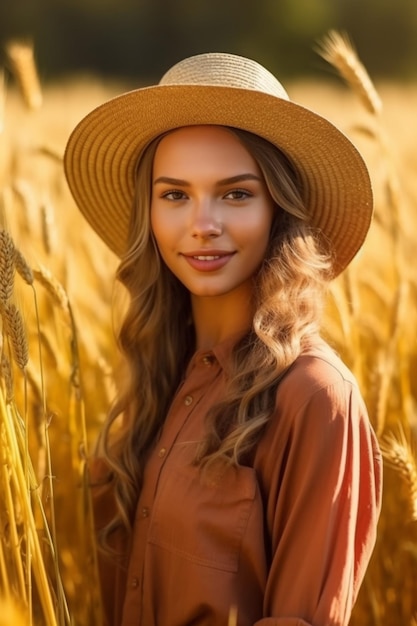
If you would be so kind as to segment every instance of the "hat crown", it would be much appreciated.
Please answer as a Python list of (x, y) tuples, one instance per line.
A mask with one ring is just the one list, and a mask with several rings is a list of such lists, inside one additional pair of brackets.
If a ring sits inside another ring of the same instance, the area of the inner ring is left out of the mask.
[(220, 86), (254, 90), (266, 93), (289, 101), (289, 97), (283, 86), (272, 74), (256, 61), (235, 55), (224, 53), (207, 53), (193, 56), (185, 59), (177, 63), (166, 72), (160, 81), (159, 85), (181, 85)]

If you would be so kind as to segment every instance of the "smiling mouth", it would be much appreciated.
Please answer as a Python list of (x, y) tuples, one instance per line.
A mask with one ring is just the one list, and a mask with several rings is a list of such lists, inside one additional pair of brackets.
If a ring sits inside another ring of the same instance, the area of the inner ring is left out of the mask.
[(234, 252), (219, 252), (221, 253), (201, 254), (185, 254), (183, 255), (188, 264), (197, 271), (208, 272), (214, 272), (223, 268), (230, 260), (234, 256)]
[(216, 260), (222, 258), (222, 256), (227, 256), (225, 255), (197, 255), (193, 255), (192, 258), (202, 261), (211, 261)]

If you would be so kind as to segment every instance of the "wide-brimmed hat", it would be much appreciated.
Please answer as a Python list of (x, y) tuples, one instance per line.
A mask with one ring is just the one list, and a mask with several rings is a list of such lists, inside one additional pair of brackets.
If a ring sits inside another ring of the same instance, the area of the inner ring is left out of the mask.
[(319, 115), (291, 101), (279, 81), (268, 71), (255, 61), (231, 54), (207, 53), (187, 58), (173, 66), (156, 85), (127, 92), (108, 101), (91, 112), (77, 125), (70, 137), (65, 151), (64, 166), (68, 183), (77, 205), (95, 231), (118, 256), (122, 256), (126, 249), (130, 215), (133, 205), (136, 166), (140, 152), (157, 136), (172, 129), (193, 125), (221, 125), (243, 129), (261, 136), (276, 146), (288, 156), (300, 175), (304, 200), (311, 219), (311, 225), (319, 229), (332, 246), (334, 275), (339, 274), (353, 258), (363, 243), (370, 225), (373, 205), (371, 184), (365, 163), (351, 141), (331, 123)]

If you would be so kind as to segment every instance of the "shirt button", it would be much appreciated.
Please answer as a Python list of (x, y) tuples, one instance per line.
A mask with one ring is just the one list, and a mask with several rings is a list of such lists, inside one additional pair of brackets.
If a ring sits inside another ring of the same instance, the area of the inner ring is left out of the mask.
[(190, 406), (193, 401), (193, 397), (189, 395), (185, 397), (184, 403), (186, 406)]
[(159, 450), (158, 455), (161, 459), (162, 458), (165, 456), (166, 452), (166, 447), (165, 449), (164, 447)]
[(141, 513), (141, 514), (143, 518), (147, 518), (149, 515), (149, 508), (147, 507), (143, 507)]
[(133, 577), (131, 581), (131, 587), (132, 589), (136, 589), (139, 585), (139, 581), (137, 577)]

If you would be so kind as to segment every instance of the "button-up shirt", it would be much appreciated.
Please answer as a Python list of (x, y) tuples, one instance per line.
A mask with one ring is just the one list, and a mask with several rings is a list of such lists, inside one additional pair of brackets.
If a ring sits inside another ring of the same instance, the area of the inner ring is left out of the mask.
[[(106, 618), (111, 626), (290, 626), (346, 626), (374, 545), (381, 498), (381, 456), (355, 378), (322, 339), (299, 356), (277, 388), (275, 409), (257, 445), (250, 466), (230, 466), (217, 477), (203, 472), (193, 463), (198, 445), (207, 430), (206, 413), (222, 397), (230, 370), (229, 362), (232, 343), (229, 339), (210, 351), (198, 351), (191, 360), (183, 382), (174, 398), (161, 433), (147, 463), (133, 525), (133, 535), (125, 565), (100, 558), (100, 569)], [(92, 489), (97, 528), (109, 520), (113, 511), (111, 490), (99, 486)], [(104, 468), (99, 460), (92, 468), (97, 477)]]

